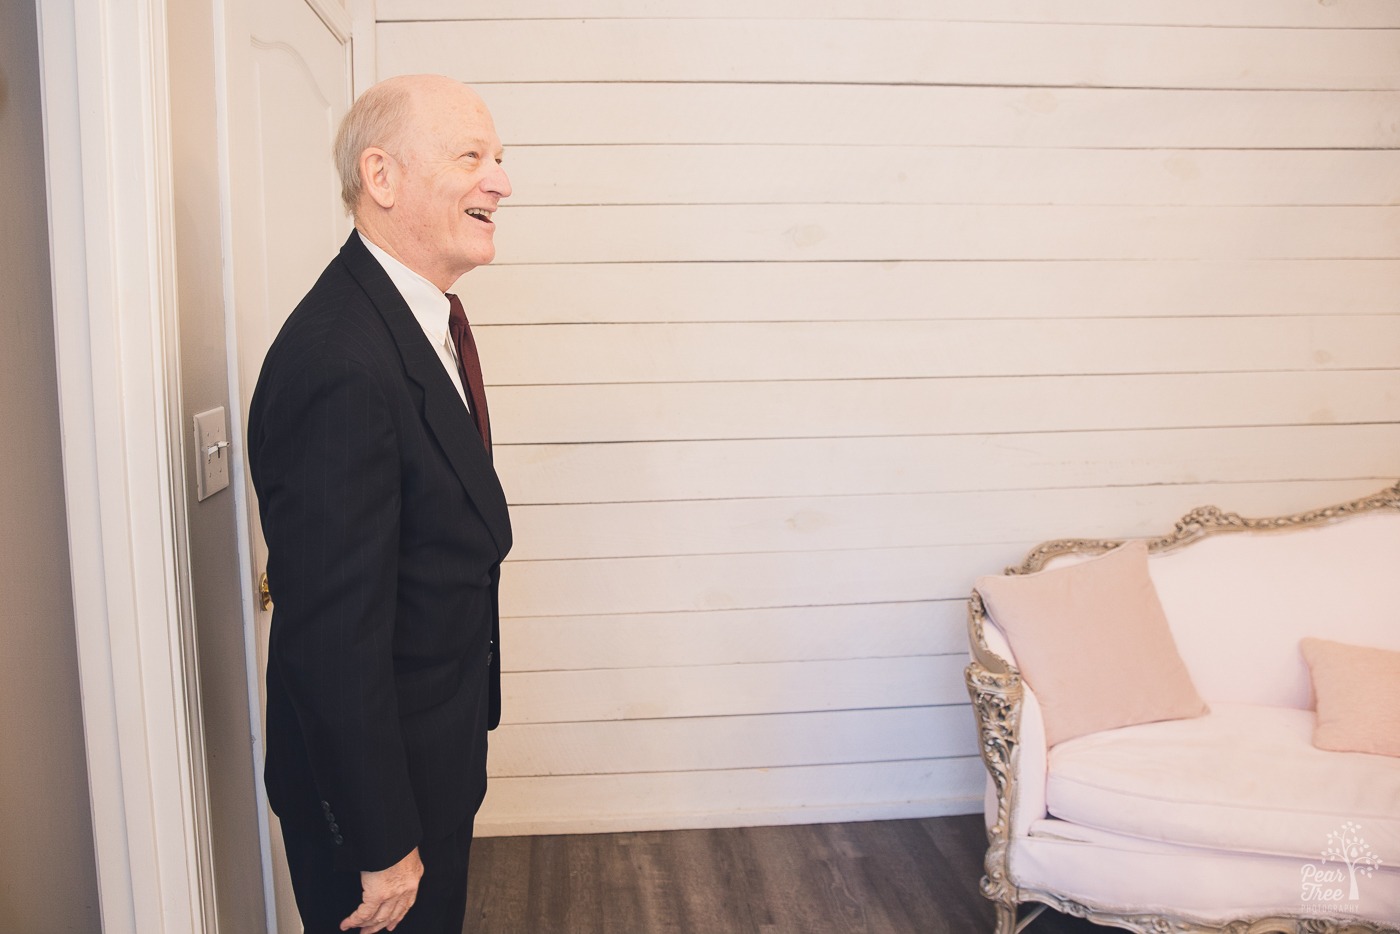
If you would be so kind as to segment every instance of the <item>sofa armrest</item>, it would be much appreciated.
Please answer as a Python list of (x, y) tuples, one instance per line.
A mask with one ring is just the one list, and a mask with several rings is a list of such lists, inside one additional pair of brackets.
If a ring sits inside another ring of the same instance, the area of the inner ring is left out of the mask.
[(988, 773), (990, 789), (987, 816), (989, 844), (981, 887), (983, 895), (1002, 905), (1016, 904), (1015, 885), (1009, 875), (1008, 855), (1011, 838), (1027, 834), (1031, 823), (1046, 816), (1047, 753), (1043, 720), (1038, 702), (1016, 668), (1009, 644), (987, 615), (980, 595), (975, 590), (969, 603), (969, 632), (972, 660), (964, 674), (979, 730), (979, 749)]
[[(1046, 794), (1048, 755), (1042, 711), (1033, 690), (1021, 677), (1014, 663), (1015, 657), (1005, 636), (986, 612), (979, 595), (974, 592), (969, 614), (970, 637), (974, 665), (982, 668), (985, 673), (979, 679), (986, 683), (988, 679), (1006, 686), (1008, 676), (1014, 677), (1019, 699), (1013, 740), (1014, 746), (1009, 761), (1013, 779), (1009, 784), (1011, 822), (1009, 826), (1013, 835), (1024, 836), (1033, 822), (1047, 817)], [(986, 719), (994, 714), (977, 707), (980, 735), (986, 750)], [(989, 779), (995, 792), (997, 784), (989, 770)], [(993, 768), (984, 751), (984, 763)], [(990, 823), (994, 814), (989, 810), (987, 815)], [(974, 693), (973, 700), (976, 709), (977, 699)]]
[(1011, 829), (1012, 836), (1027, 836), (1032, 823), (1047, 817), (1048, 750), (1046, 744), (1042, 711), (1034, 692), (1022, 681), (1022, 707), (1018, 734), (1017, 755), (1015, 766), (1015, 780), (1012, 786)]

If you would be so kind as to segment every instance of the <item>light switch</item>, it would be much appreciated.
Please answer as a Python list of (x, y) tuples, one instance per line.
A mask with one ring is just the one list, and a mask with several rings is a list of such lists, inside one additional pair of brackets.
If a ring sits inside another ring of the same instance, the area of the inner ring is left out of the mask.
[(226, 432), (226, 413), (222, 406), (194, 415), (195, 450), (198, 500), (202, 501), (217, 492), (227, 487), (229, 483), (229, 465), (231, 457), (231, 449)]

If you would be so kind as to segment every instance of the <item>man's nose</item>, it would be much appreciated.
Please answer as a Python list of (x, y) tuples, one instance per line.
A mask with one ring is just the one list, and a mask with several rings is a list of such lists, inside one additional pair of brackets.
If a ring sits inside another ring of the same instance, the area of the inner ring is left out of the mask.
[(494, 170), (487, 175), (482, 184), (484, 190), (501, 198), (509, 197), (512, 192), (511, 184), (508, 175), (501, 164), (496, 164)]

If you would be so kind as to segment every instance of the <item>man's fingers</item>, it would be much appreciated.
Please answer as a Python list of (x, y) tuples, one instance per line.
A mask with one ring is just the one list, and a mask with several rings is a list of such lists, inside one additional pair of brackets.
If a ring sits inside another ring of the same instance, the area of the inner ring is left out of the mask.
[(340, 927), (343, 932), (358, 928), (365, 932), (376, 925), (383, 926), (402, 917), (404, 909), (396, 910), (398, 899), (387, 899), (372, 905), (367, 901), (362, 903), (352, 914), (342, 921)]
[(417, 848), (415, 848), (395, 865), (383, 870), (362, 872), (362, 904), (340, 924), (342, 932), (358, 927), (365, 934), (373, 934), (386, 929), (392, 930), (416, 901), (416, 894), (424, 870)]
[(396, 924), (406, 912), (407, 906), (403, 904), (402, 896), (386, 900), (381, 904), (380, 909), (373, 918), (371, 923), (379, 926), (380, 930)]
[(416, 900), (416, 893), (411, 893), (403, 896), (399, 899), (400, 905), (391, 921), (386, 925), (386, 929), (392, 932), (403, 919)]
[(360, 928), (372, 923), (371, 919), (375, 916), (379, 906), (378, 904), (371, 906), (363, 901), (355, 911), (341, 922), (340, 929), (344, 931)]
[(362, 934), (375, 934), (383, 930), (392, 931), (403, 918), (416, 900), (412, 894), (407, 894), (387, 899), (375, 906), (371, 906), (367, 903), (362, 903), (353, 914), (343, 920), (340, 926), (342, 932), (359, 928)]

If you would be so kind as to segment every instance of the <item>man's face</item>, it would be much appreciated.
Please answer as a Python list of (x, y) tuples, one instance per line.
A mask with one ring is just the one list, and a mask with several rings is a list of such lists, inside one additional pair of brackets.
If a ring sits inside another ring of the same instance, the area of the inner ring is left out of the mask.
[(493, 211), (512, 188), (501, 164), (502, 147), (485, 104), (466, 86), (453, 84), (435, 87), (415, 98), (412, 121), (403, 141), (401, 185), (396, 195), (396, 222), (416, 257), (412, 266), (432, 280), (450, 283), (473, 268), (490, 263), (495, 256)]

